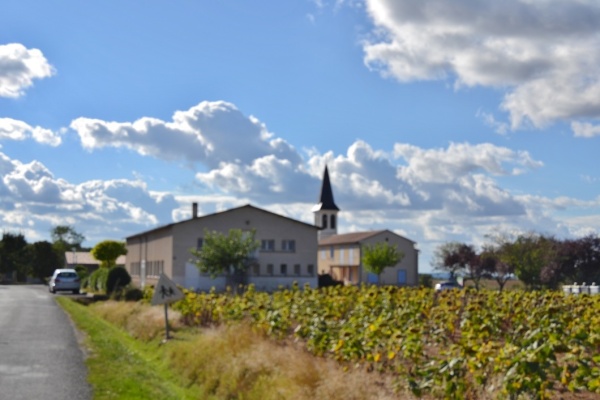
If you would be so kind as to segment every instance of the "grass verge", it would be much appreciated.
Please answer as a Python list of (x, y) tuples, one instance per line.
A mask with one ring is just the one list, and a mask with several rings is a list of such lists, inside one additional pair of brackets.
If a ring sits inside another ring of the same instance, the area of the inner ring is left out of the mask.
[(264, 336), (244, 324), (202, 329), (184, 327), (178, 324), (176, 312), (171, 314), (174, 339), (161, 346), (161, 340), (164, 333), (164, 316), (161, 308), (139, 303), (107, 301), (84, 306), (66, 298), (59, 298), (59, 302), (72, 317), (78, 328), (87, 334), (86, 342), (91, 354), (87, 361), (89, 368), (89, 379), (95, 390), (94, 399), (145, 399), (262, 400), (372, 400), (413, 399), (408, 393), (393, 393), (385, 377), (342, 366), (332, 360), (313, 356), (292, 341), (277, 342)]
[(151, 399), (155, 400), (186, 399), (197, 399), (198, 390), (193, 387), (184, 387), (181, 381), (171, 370), (163, 360), (164, 352), (159, 339), (144, 343), (133, 338), (129, 334), (95, 315), (92, 309), (65, 297), (58, 297), (57, 301), (70, 316), (79, 330), (85, 332), (84, 344), (87, 349), (88, 355), (86, 362), (89, 370), (88, 379), (93, 388), (95, 400), (122, 399)]

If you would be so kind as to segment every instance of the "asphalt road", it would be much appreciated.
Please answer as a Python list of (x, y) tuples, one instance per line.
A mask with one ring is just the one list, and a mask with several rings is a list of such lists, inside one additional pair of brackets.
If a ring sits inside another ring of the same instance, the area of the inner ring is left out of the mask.
[(79, 346), (74, 328), (69, 318), (57, 304), (45, 285), (0, 285), (0, 400), (42, 399), (47, 400), (86, 400), (92, 398), (92, 391), (87, 382), (87, 369), (84, 363), (84, 355)]

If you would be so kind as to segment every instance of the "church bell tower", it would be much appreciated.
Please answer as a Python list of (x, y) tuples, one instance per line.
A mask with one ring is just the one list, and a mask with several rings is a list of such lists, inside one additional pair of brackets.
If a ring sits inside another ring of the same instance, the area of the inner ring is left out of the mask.
[(319, 227), (318, 237), (319, 241), (330, 236), (337, 234), (337, 216), (339, 209), (334, 201), (327, 165), (325, 166), (319, 202), (311, 209), (314, 214), (314, 222), (315, 226)]

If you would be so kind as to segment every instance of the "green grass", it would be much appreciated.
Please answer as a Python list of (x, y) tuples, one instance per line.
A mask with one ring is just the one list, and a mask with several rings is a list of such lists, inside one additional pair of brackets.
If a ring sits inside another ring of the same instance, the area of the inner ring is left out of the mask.
[(198, 389), (193, 387), (185, 387), (180, 380), (169, 368), (164, 360), (164, 350), (160, 343), (160, 339), (144, 343), (133, 339), (129, 334), (93, 314), (93, 310), (83, 305), (64, 297), (58, 297), (57, 301), (71, 317), (78, 329), (86, 334), (84, 345), (88, 352), (86, 363), (88, 367), (88, 379), (94, 390), (94, 400), (123, 399), (142, 399), (163, 400), (172, 399), (196, 399), (198, 395)]

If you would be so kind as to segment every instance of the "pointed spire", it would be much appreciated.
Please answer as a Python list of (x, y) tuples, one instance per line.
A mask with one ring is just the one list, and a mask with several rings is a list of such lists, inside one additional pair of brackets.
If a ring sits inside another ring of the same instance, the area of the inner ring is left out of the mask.
[(340, 211), (334, 201), (328, 170), (327, 166), (325, 166), (324, 174), (323, 178), (321, 191), (320, 196), (319, 203), (313, 207), (313, 212), (321, 210), (331, 210)]

